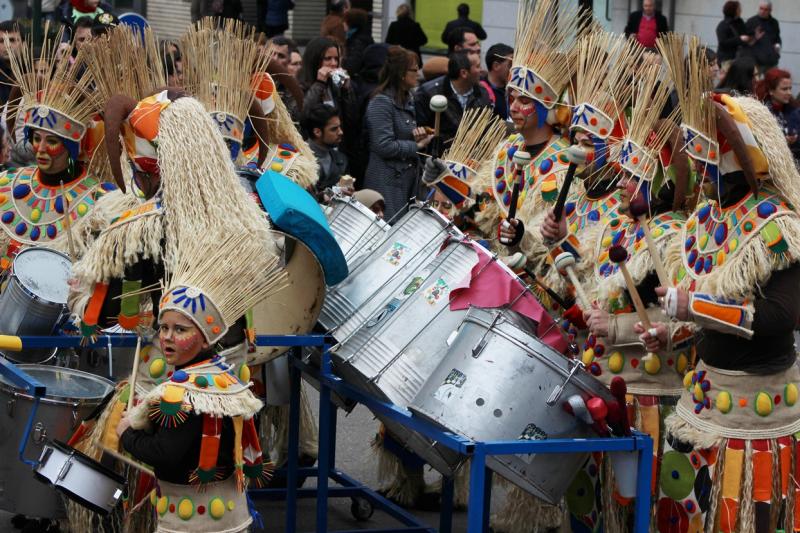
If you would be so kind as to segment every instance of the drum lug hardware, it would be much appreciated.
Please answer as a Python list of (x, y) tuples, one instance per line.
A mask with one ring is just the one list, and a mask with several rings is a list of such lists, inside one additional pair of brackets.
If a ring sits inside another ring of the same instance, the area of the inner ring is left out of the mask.
[(502, 315), (502, 312), (496, 312), (492, 321), (488, 328), (484, 332), (479, 340), (473, 347), (471, 352), (473, 358), (477, 359), (481, 353), (485, 348), (488, 342), (486, 339), (487, 335), (492, 331), (494, 327), (497, 323)]
[(74, 430), (77, 426), (79, 421), (78, 418), (77, 405), (75, 405), (74, 407), (73, 405), (72, 416), (72, 427)]
[(72, 461), (70, 456), (70, 460), (66, 461), (59, 472), (59, 473), (56, 479), (56, 482), (63, 480), (66, 476), (70, 469), (72, 465)]
[(47, 462), (53, 451), (53, 448), (49, 447), (44, 447), (44, 448), (38, 462), (41, 464), (45, 464)]
[(42, 442), (46, 439), (47, 435), (47, 430), (41, 422), (37, 422), (33, 428), (32, 437), (33, 442), (38, 444)]
[(14, 418), (15, 404), (16, 400), (17, 399), (13, 398), (7, 401), (7, 413), (10, 418)]
[(581, 361), (569, 360), (572, 367), (563, 384), (556, 386), (552, 391), (546, 402), (547, 406), (554, 406), (563, 394), (565, 388), (578, 370), (581, 370), (585, 367)]

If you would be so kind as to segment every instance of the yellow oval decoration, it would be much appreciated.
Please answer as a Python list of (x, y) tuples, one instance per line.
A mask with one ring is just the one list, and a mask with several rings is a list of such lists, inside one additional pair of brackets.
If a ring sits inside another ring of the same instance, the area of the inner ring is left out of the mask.
[(773, 408), (773, 404), (771, 396), (763, 391), (756, 394), (754, 408), (757, 414), (762, 417), (767, 416), (772, 412)]
[(187, 498), (183, 498), (179, 503), (177, 511), (178, 516), (183, 520), (188, 520), (193, 517), (194, 511), (194, 506), (191, 500)]
[(30, 220), (33, 222), (38, 222), (41, 218), (41, 210), (37, 208), (36, 208), (31, 211), (30, 216)]
[(731, 239), (728, 244), (729, 250), (729, 252), (733, 252), (737, 249), (738, 245), (738, 239)]
[(4, 186), (8, 184), (10, 182), (10, 178), (6, 176), (4, 176), (0, 178), (0, 186)]
[(612, 238), (609, 236), (607, 236), (602, 239), (601, 246), (604, 248), (608, 248), (612, 243)]
[(688, 365), (688, 358), (685, 353), (680, 353), (677, 359), (676, 369), (679, 374), (683, 374), (685, 372)]
[(693, 390), (693, 398), (695, 402), (702, 402), (704, 399), (704, 393), (702, 389), (701, 385), (699, 382), (694, 385)]
[(661, 364), (660, 357), (656, 354), (649, 354), (649, 356), (644, 363), (645, 372), (648, 374), (653, 375), (657, 374), (661, 368)]
[(77, 210), (79, 216), (84, 216), (88, 211), (88, 207), (86, 204), (80, 203), (82, 204), (78, 205)]
[(594, 360), (594, 350), (591, 348), (587, 348), (583, 353), (582, 359), (582, 363), (586, 366), (590, 365)]
[(150, 493), (150, 501), (151, 505), (155, 507), (157, 504), (158, 499), (155, 488)]
[(153, 360), (150, 364), (149, 369), (149, 373), (152, 378), (159, 378), (165, 373), (166, 365), (165, 359), (158, 358)]
[(690, 372), (689, 372), (684, 376), (683, 380), (683, 384), (686, 389), (689, 390), (691, 386), (691, 381), (694, 374), (694, 371)]
[(222, 374), (216, 374), (218, 375), (214, 375), (214, 382), (217, 387), (221, 389), (226, 389), (229, 383), (228, 382)]
[(227, 506), (229, 511), (233, 511), (235, 508), (235, 503), (233, 500), (229, 500)]
[(696, 218), (694, 217), (692, 217), (687, 221), (686, 226), (687, 230), (693, 230), (696, 224)]
[(241, 381), (245, 383), (249, 383), (251, 375), (251, 372), (247, 364), (242, 364), (242, 366), (239, 372), (239, 377)]
[(165, 496), (161, 496), (158, 500), (156, 507), (157, 512), (162, 516), (165, 515), (168, 509), (168, 498)]
[(208, 510), (209, 514), (213, 519), (217, 520), (221, 519), (224, 515), (225, 511), (225, 505), (222, 499), (218, 497), (212, 499), (209, 503)]
[(788, 406), (794, 406), (798, 399), (798, 387), (795, 383), (791, 383), (786, 385), (784, 389), (784, 403)]
[(623, 371), (624, 365), (625, 360), (623, 355), (620, 352), (616, 351), (609, 356), (609, 360), (608, 367), (611, 372), (617, 374)]
[(717, 396), (715, 403), (717, 409), (724, 414), (726, 414), (731, 411), (732, 405), (732, 398), (729, 392), (725, 391), (721, 391)]

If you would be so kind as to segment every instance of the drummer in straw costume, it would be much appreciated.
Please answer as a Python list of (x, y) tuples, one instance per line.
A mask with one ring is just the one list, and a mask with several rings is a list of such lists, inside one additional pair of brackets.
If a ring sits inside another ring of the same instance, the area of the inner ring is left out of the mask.
[[(683, 376), (690, 362), (692, 338), (689, 325), (668, 320), (659, 306), (645, 308), (650, 321), (664, 323), (656, 331), (667, 341), (665, 349), (658, 353), (647, 354), (636, 326), (640, 319), (623, 276), (611, 256), (619, 253), (620, 246), (627, 254), (626, 265), (638, 294), (646, 305), (656, 303), (655, 289), (661, 279), (668, 284), (678, 270), (679, 256), (666, 253), (679, 239), (684, 220), (688, 175), (685, 154), (681, 151), (677, 125), (672, 118), (659, 119), (673, 88), (661, 66), (651, 65), (637, 70), (633, 77), (634, 92), (628, 129), (619, 149), (611, 156), (620, 169), (617, 185), (621, 192), (618, 216), (596, 226), (583, 241), (582, 259), (592, 266), (590, 288), (591, 308), (584, 310), (589, 334), (583, 345), (582, 360), (587, 369), (606, 385), (611, 385), (612, 379), (620, 377), (626, 381), (629, 401), (629, 420), (634, 421), (637, 428), (649, 434), (655, 442), (653, 461), (653, 490), (657, 487), (660, 451), (663, 445), (662, 419), (671, 412), (682, 390)], [(602, 472), (597, 466), (583, 471), (574, 482), (567, 496), (573, 522), (595, 531), (601, 523), (607, 531), (623, 531), (628, 508), (619, 506), (629, 502), (615, 492), (608, 459)], [(595, 500), (595, 488), (600, 482), (598, 471), (602, 477), (601, 502)], [(648, 247), (648, 238), (655, 244), (655, 254)], [(666, 171), (674, 161), (679, 161), (672, 172)], [(584, 511), (591, 508), (596, 514)]]
[[(800, 430), (799, 377), (792, 332), (800, 316), (800, 217), (795, 209), (800, 201), (800, 178), (779, 125), (766, 107), (752, 98), (710, 94), (705, 57), (696, 38), (689, 39), (688, 58), (684, 60), (685, 37), (669, 34), (658, 42), (676, 84), (683, 117), (682, 129), (687, 150), (703, 180), (704, 198), (688, 219), (673, 252), (682, 258), (676, 278), (677, 287), (659, 287), (667, 315), (694, 322), (703, 338), (697, 345), (697, 366), (684, 377), (684, 388), (674, 414), (666, 420), (667, 437), (661, 465), (660, 491), (655, 518), (657, 531), (744, 531), (762, 533), (779, 529), (787, 531), (800, 529), (796, 485), (798, 444), (795, 433)], [(651, 349), (662, 348), (663, 342), (650, 341)]]
[[(254, 31), (238, 21), (226, 20), (223, 28), (218, 29), (215, 19), (205, 18), (182, 37), (182, 49), (184, 53), (184, 77), (186, 89), (205, 106), (229, 147), (232, 161), (240, 163), (245, 123), (249, 124), (256, 134), (259, 157), (256, 162), (256, 168), (261, 168), (264, 158), (274, 154), (274, 146), (268, 143), (271, 127), (263, 115), (263, 104), (257, 100), (259, 88), (252, 85), (252, 71), (263, 72), (270, 62), (271, 52), (259, 47), (252, 35)], [(237, 365), (248, 363), (257, 388), (263, 396), (265, 385), (261, 382), (263, 358), (272, 354), (271, 350), (252, 346), (255, 333), (282, 333), (269, 325), (276, 304), (268, 299), (250, 312), (248, 327), (251, 342), (235, 346), (223, 353), (230, 361), (233, 356)], [(288, 431), (289, 409), (288, 405), (268, 406), (260, 428), (266, 443), (272, 440), (278, 453), (277, 464), (283, 463), (288, 456)], [(317, 456), (317, 429), (305, 391), (301, 391), (300, 444), (301, 460), (313, 464)], [(306, 309), (309, 314), (317, 315), (323, 301), (320, 296), (312, 301), (293, 300), (292, 305)], [(295, 178), (301, 181), (302, 167), (287, 166), (286, 171), (295, 168)], [(291, 283), (313, 284), (313, 277), (301, 280), (292, 279)], [(249, 180), (255, 176), (239, 169), (240, 176)], [(311, 333), (292, 329), (285, 334)], [(273, 425), (276, 429), (269, 439), (270, 429)], [(306, 156), (298, 153), (293, 161)], [(258, 195), (254, 194), (255, 200), (260, 204)], [(305, 186), (314, 186), (306, 181)], [(274, 121), (280, 114), (269, 120)]]
[[(587, 27), (588, 19), (574, 7), (554, 0), (531, 1), (523, 0), (519, 5), (513, 62), (506, 90), (510, 113), (516, 132), (499, 144), (493, 156), (481, 166), (476, 176), (469, 184), (480, 204), (475, 220), (485, 237), (495, 236), (499, 226), (508, 213), (516, 171), (513, 161), (514, 153), (519, 150), (529, 152), (531, 161), (524, 169), (524, 180), (519, 192), (519, 219), (529, 219), (546, 205), (554, 201), (568, 164), (564, 152), (569, 143), (558, 132), (559, 125), (569, 123), (569, 108), (559, 103), (572, 75), (572, 70), (565, 65), (571, 43)], [(518, 238), (506, 245), (519, 245), (524, 233), (520, 230)], [(526, 239), (521, 244), (523, 253), (530, 256)]]
[[(235, 532), (247, 530), (257, 512), (248, 509), (247, 479), (262, 487), (269, 473), (269, 466), (263, 463), (254, 417), (263, 405), (249, 389), (251, 383), (241, 380), (231, 365), (212, 348), (248, 309), (281, 287), (284, 277), (270, 234), (248, 235), (235, 225), (219, 226), (219, 233), (188, 225), (178, 231), (179, 243), (175, 266), (159, 306), (159, 338), (162, 350), (175, 370), (170, 379), (152, 390), (116, 428), (124, 449), (138, 460), (153, 466), (158, 482), (150, 498), (158, 517), (157, 532)], [(197, 103), (184, 99), (193, 107)]]
[[(22, 47), (10, 55), (11, 66), (25, 105), (17, 109), (16, 120), (22, 121), (26, 138), (31, 144), (36, 157), (36, 165), (17, 169), (13, 174), (3, 173), (0, 179), (0, 271), (9, 268), (14, 257), (23, 247), (42, 246), (69, 253), (73, 260), (82, 255), (98, 231), (104, 227), (106, 216), (96, 203), (104, 195), (116, 189), (113, 183), (104, 182), (103, 174), (107, 173), (107, 162), (102, 147), (102, 123), (97, 115), (101, 108), (89, 93), (90, 79), (78, 75), (82, 68), (83, 55), (74, 63), (58, 60), (57, 46), (61, 39), (61, 31), (54, 37), (45, 39), (38, 56), (32, 45)], [(120, 195), (113, 195), (119, 201)]]

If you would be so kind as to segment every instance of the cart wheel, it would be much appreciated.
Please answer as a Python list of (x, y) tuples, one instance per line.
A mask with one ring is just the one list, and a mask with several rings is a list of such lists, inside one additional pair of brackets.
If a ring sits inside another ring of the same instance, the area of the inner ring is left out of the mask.
[(351, 498), (351, 504), (350, 511), (354, 518), (359, 521), (366, 521), (374, 514), (374, 508), (371, 502), (364, 498)]

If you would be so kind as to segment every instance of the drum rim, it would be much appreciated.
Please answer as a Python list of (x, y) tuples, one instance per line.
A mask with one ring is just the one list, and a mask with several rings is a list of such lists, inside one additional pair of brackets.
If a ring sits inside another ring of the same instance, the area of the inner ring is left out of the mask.
[[(76, 407), (96, 400), (99, 403), (111, 391), (115, 388), (114, 382), (98, 375), (75, 369), (38, 364), (19, 364), (17, 367), (24, 371), (28, 368), (33, 367), (42, 367), (50, 369), (55, 369), (69, 373), (75, 373), (93, 378), (108, 384), (109, 388), (102, 396), (77, 398), (66, 396), (51, 396), (49, 392), (39, 399), (41, 403), (52, 405), (66, 405)], [(36, 397), (28, 393), (10, 383), (0, 380), (0, 393), (4, 392), (12, 395), (16, 398), (20, 398), (34, 400)]]
[(67, 302), (55, 302), (46, 299), (35, 294), (29, 289), (25, 285), (18, 276), (14, 268), (14, 264), (19, 257), (29, 252), (39, 252), (44, 251), (48, 253), (52, 253), (60, 256), (70, 263), (73, 262), (68, 255), (56, 250), (41, 246), (32, 246), (24, 249), (16, 255), (11, 265), (11, 273), (9, 283), (15, 278), (17, 281), (17, 285), (27, 294), (37, 300), (55, 306), (65, 308), (67, 307)]

